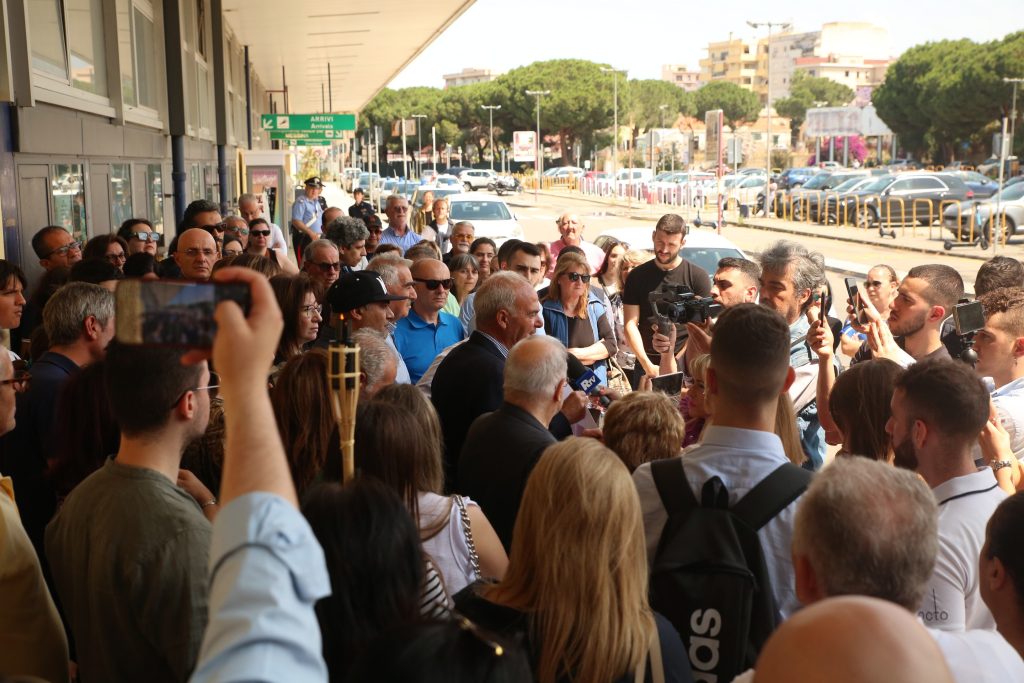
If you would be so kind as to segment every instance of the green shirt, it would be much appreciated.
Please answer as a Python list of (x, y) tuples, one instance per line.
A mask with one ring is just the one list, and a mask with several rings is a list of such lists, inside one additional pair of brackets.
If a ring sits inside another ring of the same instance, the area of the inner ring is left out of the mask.
[(453, 292), (449, 291), (448, 297), (444, 306), (441, 310), (450, 314), (458, 318), (460, 313), (460, 305)]
[(76, 643), (80, 676), (82, 681), (186, 681), (195, 664), (207, 618), (208, 562), (212, 528), (191, 496), (157, 471), (110, 462), (77, 485), (46, 530), (45, 546), (55, 583)]

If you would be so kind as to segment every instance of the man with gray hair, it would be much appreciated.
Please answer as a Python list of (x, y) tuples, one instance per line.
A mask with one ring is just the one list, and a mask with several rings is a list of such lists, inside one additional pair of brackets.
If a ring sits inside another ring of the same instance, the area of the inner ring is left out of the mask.
[(453, 348), (439, 364), (430, 386), (430, 395), (440, 419), (445, 443), (445, 462), (446, 485), (451, 491), (456, 488), (458, 457), (470, 426), (477, 417), (500, 407), (503, 399), (502, 382), (509, 349), (522, 339), (534, 333), (541, 323), (539, 302), (535, 290), (525, 278), (513, 272), (501, 271), (494, 274), (481, 285), (477, 293), (476, 318), (477, 326), (466, 342)]
[(373, 258), (367, 265), (367, 269), (379, 273), (385, 284), (390, 294), (405, 298), (393, 300), (389, 304), (395, 317), (388, 325), (387, 343), (398, 356), (398, 368), (396, 383), (411, 383), (411, 377), (408, 368), (398, 351), (393, 338), (394, 322), (407, 316), (417, 295), (410, 269), (412, 262), (395, 253), (387, 253)]
[(816, 302), (821, 290), (826, 284), (824, 257), (793, 241), (780, 240), (767, 248), (760, 256), (761, 275), (760, 304), (781, 314), (789, 325), (790, 335), (790, 365), (796, 372), (796, 377), (788, 392), (794, 406), (803, 449), (808, 458), (807, 468), (818, 470), (823, 464), (827, 446), (818, 415), (816, 400), (818, 369), (818, 356), (807, 341), (811, 323), (806, 316), (810, 307)]
[(327, 225), (324, 233), (326, 238), (334, 243), (338, 247), (343, 272), (350, 272), (357, 270), (366, 257), (365, 241), (369, 236), (369, 231), (361, 220), (347, 216), (340, 216)]
[(26, 391), (17, 396), (17, 426), (0, 440), (0, 469), (12, 478), (18, 493), (17, 502), (26, 531), (42, 559), (43, 531), (56, 509), (56, 498), (52, 483), (45, 475), (48, 457), (53, 453), (52, 438), (55, 426), (62, 417), (56, 413), (58, 395), (66, 381), (81, 368), (104, 358), (107, 346), (114, 335), (114, 296), (109, 290), (94, 284), (77, 282), (67, 284), (56, 292), (47, 303), (43, 311), (43, 323), (50, 345), (48, 350), (32, 364), (32, 380)]
[(546, 426), (561, 411), (563, 390), (566, 384), (567, 351), (557, 340), (547, 337), (528, 337), (515, 344), (509, 352), (504, 371), (504, 401), (498, 409), (477, 418), (469, 429), (458, 461), (459, 489), (478, 503), (499, 537), (506, 551), (510, 550), (514, 524), (528, 477), (544, 450), (557, 441)]
[[(925, 593), (935, 566), (939, 547), (938, 536), (939, 507), (927, 484), (913, 472), (864, 457), (841, 458), (817, 475), (802, 498), (795, 519), (792, 546), (797, 598), (806, 606), (831, 597), (846, 595), (868, 596), (891, 602), (919, 616), (929, 611), (931, 603)], [(957, 682), (983, 683), (1024, 679), (1024, 661), (998, 632), (979, 629), (953, 632), (930, 628)]]
[(398, 354), (392, 350), (386, 341), (385, 335), (371, 328), (364, 328), (355, 332), (352, 336), (353, 341), (359, 345), (360, 351), (360, 399), (365, 400), (371, 398), (379, 391), (385, 387), (395, 383), (398, 366)]

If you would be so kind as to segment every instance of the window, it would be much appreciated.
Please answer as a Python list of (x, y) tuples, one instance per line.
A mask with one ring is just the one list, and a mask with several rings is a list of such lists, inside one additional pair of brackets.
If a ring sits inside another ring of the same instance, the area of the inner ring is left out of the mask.
[(64, 27), (63, 9), (61, 0), (27, 0), (27, 10), (32, 48), (32, 64), (34, 69), (48, 75), (63, 79), (67, 79), (67, 60)]
[(110, 164), (110, 199), (112, 219), (112, 225), (117, 226), (133, 216), (130, 169), (130, 164)]
[(84, 182), (84, 167), (80, 164), (57, 164), (52, 167), (51, 192), (53, 201), (54, 217), (54, 224), (63, 227), (69, 231), (76, 240), (83, 243), (87, 241), (85, 193)]
[(918, 177), (911, 180), (911, 188), (917, 190), (942, 190), (946, 189), (944, 184), (936, 178), (928, 177)]
[(192, 164), (190, 167), (191, 193), (191, 201), (203, 198), (203, 186), (201, 173), (199, 164)]
[(148, 217), (157, 232), (163, 232), (164, 208), (164, 200), (162, 188), (162, 167), (158, 164), (151, 164), (146, 167), (147, 183), (149, 190), (149, 196)]
[(195, 0), (196, 34), (196, 43), (198, 55), (205, 61), (207, 57), (206, 22), (206, 5), (205, 0)]
[(27, 5), (33, 69), (38, 73), (82, 91), (105, 97), (107, 93), (103, 12), (103, 0), (28, 0)]

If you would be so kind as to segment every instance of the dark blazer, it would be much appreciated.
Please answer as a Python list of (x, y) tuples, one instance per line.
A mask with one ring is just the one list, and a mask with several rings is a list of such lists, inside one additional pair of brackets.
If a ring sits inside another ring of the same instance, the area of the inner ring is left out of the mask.
[(444, 467), (447, 492), (460, 491), (456, 481), (458, 457), (467, 432), (474, 420), (482, 414), (496, 410), (503, 402), (503, 375), (505, 359), (498, 347), (478, 331), (474, 331), (466, 342), (453, 349), (438, 367), (431, 384), (431, 399), (439, 415), (445, 443)]
[(503, 403), (496, 411), (481, 416), (474, 421), (463, 444), (458, 464), (460, 490), (478, 503), (495, 530), (506, 550), (510, 551), (514, 524), (529, 474), (545, 449), (557, 441), (549, 430), (525, 410), (508, 403)]

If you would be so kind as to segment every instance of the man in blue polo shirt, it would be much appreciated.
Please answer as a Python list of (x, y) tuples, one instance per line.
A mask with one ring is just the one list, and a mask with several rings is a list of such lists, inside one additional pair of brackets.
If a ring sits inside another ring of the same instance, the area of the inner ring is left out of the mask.
[(395, 345), (407, 365), (412, 383), (417, 382), (442, 350), (464, 339), (466, 335), (463, 326), (456, 317), (442, 311), (453, 283), (448, 267), (438, 259), (422, 259), (412, 264), (411, 271), (417, 296), (412, 305), (412, 309), (406, 317), (398, 321), (394, 334)]
[(422, 240), (422, 236), (412, 231), (409, 225), (409, 203), (402, 195), (394, 194), (388, 197), (385, 209), (385, 213), (388, 219), (388, 228), (383, 231), (380, 240), (380, 244), (393, 244), (399, 247), (403, 254), (409, 248)]
[(290, 224), (292, 229), (295, 252), (300, 268), (303, 251), (306, 245), (312, 241), (319, 238), (322, 232), (322, 224), (323, 208), (319, 199), (323, 186), (321, 179), (315, 176), (304, 181), (304, 194), (296, 199), (293, 205)]

